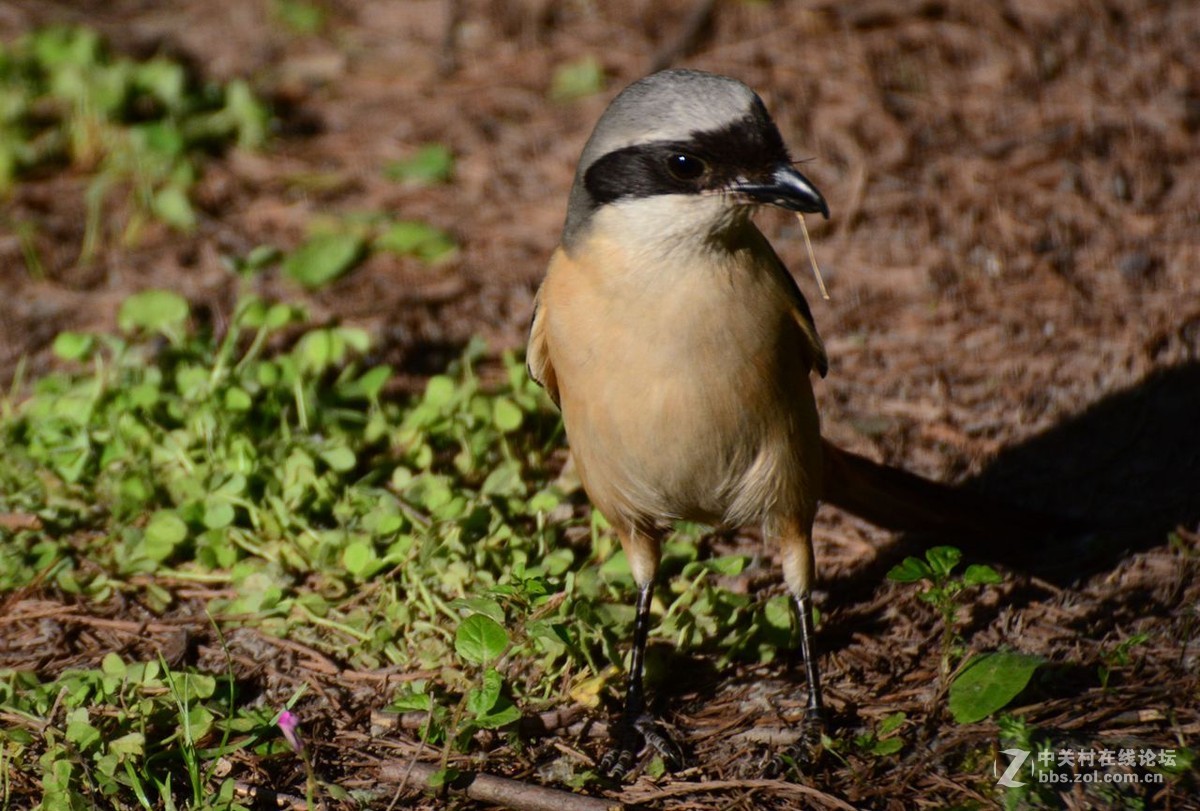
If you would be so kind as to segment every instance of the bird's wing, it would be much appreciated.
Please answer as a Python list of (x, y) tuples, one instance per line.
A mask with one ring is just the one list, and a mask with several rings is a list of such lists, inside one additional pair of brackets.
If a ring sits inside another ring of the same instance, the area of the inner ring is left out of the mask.
[(828, 373), (829, 362), (826, 350), (818, 333), (810, 307), (792, 275), (766, 239), (762, 236), (762, 242), (773, 261), (771, 269), (790, 299), (793, 315), (805, 339), (805, 348), (813, 368), (823, 377)]
[(526, 365), (531, 378), (543, 387), (556, 405), (560, 404), (557, 376), (551, 362), (544, 313), (544, 309), (541, 305), (541, 290), (535, 299), (534, 308), (527, 342)]

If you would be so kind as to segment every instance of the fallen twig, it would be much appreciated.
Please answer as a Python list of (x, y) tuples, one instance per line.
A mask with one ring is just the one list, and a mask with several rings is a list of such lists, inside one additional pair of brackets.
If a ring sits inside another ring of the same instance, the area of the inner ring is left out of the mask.
[(812, 799), (823, 805), (845, 811), (858, 811), (855, 807), (838, 798), (812, 787), (782, 780), (755, 779), (751, 780), (711, 781), (695, 782), (679, 782), (657, 787), (651, 790), (632, 788), (626, 790), (623, 794), (623, 798), (632, 803), (638, 804), (691, 794), (720, 791), (737, 790), (763, 790), (778, 794), (802, 795)]
[(4, 529), (12, 531), (35, 531), (42, 529), (42, 523), (39, 517), (35, 515), (22, 513), (0, 513), (0, 529)]
[(731, 740), (742, 741), (746, 743), (764, 745), (774, 748), (789, 746), (794, 744), (802, 738), (803, 734), (798, 728), (764, 727), (754, 727), (730, 736)]
[(444, 78), (450, 76), (457, 70), (459, 62), (457, 44), (459, 26), (461, 25), (463, 16), (463, 0), (449, 0), (447, 12), (447, 17), (442, 35), (438, 57), (438, 71), (440, 76)]
[(651, 73), (669, 67), (678, 59), (686, 55), (695, 48), (705, 31), (711, 24), (717, 0), (697, 0), (687, 14), (677, 35), (656, 53), (651, 64)]
[(271, 807), (288, 811), (304, 811), (308, 808), (306, 800), (302, 797), (252, 785), (239, 780), (235, 785), (235, 794), (240, 798), (251, 800), (256, 807)]
[[(608, 734), (607, 725), (602, 722), (594, 722), (588, 727), (583, 723), (579, 723), (579, 719), (587, 711), (584, 707), (576, 705), (532, 715), (523, 716), (518, 723), (521, 734), (530, 737), (565, 731), (569, 734), (581, 734), (586, 731), (589, 737), (603, 737)], [(376, 710), (371, 712), (371, 727), (379, 732), (395, 729), (418, 730), (424, 726), (428, 718), (428, 713), (424, 711), (413, 711), (401, 713), (391, 710)]]
[[(619, 811), (625, 807), (620, 801), (590, 797), (538, 785), (475, 772), (463, 772), (447, 786), (449, 791), (462, 794), (475, 801), (503, 806), (518, 811)], [(429, 792), (439, 791), (429, 786), (429, 779), (438, 769), (437, 764), (422, 762), (412, 763), (395, 761), (383, 764), (379, 773), (380, 780), (392, 783), (407, 783), (413, 787)]]

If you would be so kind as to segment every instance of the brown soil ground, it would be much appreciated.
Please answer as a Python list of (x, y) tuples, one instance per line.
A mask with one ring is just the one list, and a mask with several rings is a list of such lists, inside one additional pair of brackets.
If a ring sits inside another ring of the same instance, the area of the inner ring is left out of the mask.
[[(18, 237), (0, 229), (0, 383), (24, 356), (31, 374), (49, 365), (48, 345), (59, 329), (110, 327), (119, 300), (136, 289), (164, 285), (226, 313), (238, 284), (221, 262), (262, 243), (295, 246), (315, 216), (381, 210), (447, 228), (463, 246), (458, 259), (435, 268), (381, 254), (311, 300), (317, 314), (369, 327), (409, 389), (478, 333), (498, 349), (522, 344), (536, 286), (561, 227), (574, 162), (591, 127), (615, 91), (661, 63), (736, 75), (760, 91), (805, 170), (831, 202), (832, 220), (810, 224), (832, 300), (821, 302), (806, 271), (798, 273), (832, 357), (832, 372), (817, 386), (826, 434), (840, 445), (935, 478), (964, 481), (1008, 500), (1087, 519), (1100, 529), (1083, 539), (1017, 539), (1005, 549), (969, 549), (1008, 566), (1007, 584), (971, 612), (965, 636), (976, 649), (1011, 645), (1062, 665), (1023, 713), (1030, 723), (1077, 747), (1195, 747), (1200, 723), (1200, 193), (1200, 3), (1168, 0), (896, 0), (715, 3), (696, 36), (681, 37), (696, 0), (553, 3), (548, 0), (330, 0), (331, 22), (320, 36), (294, 36), (276, 21), (266, 0), (92, 0), (76, 3), (18, 0), (0, 7), (0, 37), (7, 39), (40, 23), (77, 21), (99, 28), (122, 53), (181, 57), (213, 80), (247, 76), (280, 114), (280, 130), (265, 153), (234, 152), (208, 163), (198, 196), (202, 224), (191, 237), (148, 229), (135, 247), (112, 241), (89, 266), (78, 265), (84, 178), (61, 173), (24, 183), (0, 207), (0, 224), (35, 222), (41, 279), (27, 269)], [(821, 792), (869, 808), (941, 807), (984, 800), (992, 763), (964, 763), (960, 754), (997, 736), (992, 723), (959, 727), (936, 713), (937, 623), (929, 607), (881, 576), (912, 545), (828, 509), (818, 524), (824, 666), (835, 719), (855, 727), (902, 709), (926, 727), (901, 758), (831, 762), (808, 783)], [(697, 765), (680, 780), (730, 781), (701, 788), (639, 781), (622, 798), (666, 808), (832, 807), (828, 799), (748, 781), (755, 726), (778, 726), (800, 706), (795, 667), (780, 664), (700, 676), (663, 697), (666, 711), (684, 731)], [(402, 732), (371, 739), (366, 712), (386, 697), (317, 669), (271, 677), (324, 685), (328, 768), (349, 782), (374, 780), (376, 762), (414, 751)], [(459, 160), (453, 184), (407, 189), (383, 177), (382, 166), (432, 140), (450, 145)], [(554, 69), (585, 54), (599, 57), (611, 82), (605, 94), (565, 104), (547, 100)], [(791, 267), (804, 271), (804, 247), (794, 220), (767, 211), (760, 222)], [(1103, 653), (1137, 632), (1150, 635), (1107, 691), (1094, 675)], [(1194, 781), (1140, 791), (1148, 807), (1198, 808)], [(483, 766), (533, 781), (544, 743)], [(1103, 799), (1076, 786), (1060, 797), (1066, 808), (1103, 807)], [(273, 276), (258, 282), (265, 292), (296, 297), (301, 292)], [(593, 756), (599, 744), (561, 739)], [(244, 654), (263, 660), (259, 639)]]

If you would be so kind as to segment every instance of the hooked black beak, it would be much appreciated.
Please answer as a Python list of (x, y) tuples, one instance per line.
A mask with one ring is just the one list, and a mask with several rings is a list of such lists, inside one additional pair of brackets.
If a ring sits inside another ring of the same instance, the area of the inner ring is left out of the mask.
[(829, 208), (824, 198), (812, 183), (802, 174), (789, 164), (778, 164), (774, 170), (768, 182), (738, 182), (731, 187), (731, 191), (743, 194), (755, 202), (773, 205), (792, 211), (804, 213), (820, 213), (828, 220)]

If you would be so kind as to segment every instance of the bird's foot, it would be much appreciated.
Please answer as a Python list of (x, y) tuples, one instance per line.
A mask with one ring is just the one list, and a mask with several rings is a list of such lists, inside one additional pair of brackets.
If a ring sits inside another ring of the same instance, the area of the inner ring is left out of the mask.
[(604, 776), (620, 781), (632, 771), (643, 748), (650, 747), (661, 756), (668, 771), (675, 771), (683, 767), (683, 751), (661, 724), (648, 714), (644, 713), (632, 719), (622, 717), (613, 735), (612, 746), (604, 755), (599, 764), (600, 773)]
[(776, 753), (768, 758), (763, 767), (763, 776), (768, 779), (776, 779), (786, 777), (793, 770), (801, 774), (811, 771), (819, 763), (824, 752), (822, 742), (826, 724), (823, 710), (818, 708), (808, 708), (804, 718), (799, 739), (782, 751)]

